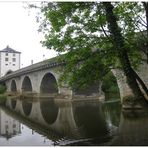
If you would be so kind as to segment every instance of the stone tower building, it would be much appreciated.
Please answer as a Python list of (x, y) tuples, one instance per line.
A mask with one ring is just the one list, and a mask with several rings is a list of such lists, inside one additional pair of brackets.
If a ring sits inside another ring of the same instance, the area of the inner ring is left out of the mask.
[(0, 77), (1, 77), (14, 71), (20, 69), (20, 56), (21, 52), (19, 52), (13, 49), (8, 46), (4, 49), (2, 50), (0, 50)]

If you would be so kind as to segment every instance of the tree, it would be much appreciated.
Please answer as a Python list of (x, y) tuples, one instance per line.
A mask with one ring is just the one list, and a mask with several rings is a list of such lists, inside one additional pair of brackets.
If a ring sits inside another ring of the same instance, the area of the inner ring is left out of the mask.
[[(117, 23), (117, 19), (114, 14), (113, 11), (114, 8), (112, 4), (108, 2), (104, 3), (103, 4), (105, 8), (106, 14), (106, 18), (108, 23), (108, 27), (110, 31), (113, 38), (114, 47), (117, 53), (121, 64), (125, 75), (126, 75), (127, 78), (127, 82), (135, 95), (135, 99), (143, 97), (143, 95), (138, 85), (137, 80), (140, 84), (141, 83), (141, 79), (140, 82), (139, 79), (140, 79), (136, 73), (131, 66), (131, 64), (128, 55), (128, 51), (127, 53), (128, 48), (125, 44), (124, 38), (123, 38), (121, 34), (121, 30), (118, 25)], [(144, 86), (144, 87), (146, 86), (142, 83)], [(146, 90), (147, 92), (147, 88), (145, 88)]]
[[(97, 83), (99, 79), (102, 79), (105, 74), (112, 68), (121, 68), (124, 72), (127, 78), (127, 81), (134, 94), (133, 103), (138, 98), (144, 98), (144, 97), (138, 84), (139, 83), (148, 95), (148, 90), (143, 82), (136, 73), (132, 67), (137, 67), (141, 60), (136, 39), (135, 40), (136, 32), (140, 27), (138, 23), (137, 23), (138, 15), (142, 13), (143, 15), (143, 5), (135, 3), (125, 2), (112, 3), (110, 2), (57, 2), (59, 3), (53, 2), (55, 3), (42, 3), (41, 11), (45, 18), (42, 21), (40, 28), (45, 34), (45, 40), (41, 43), (49, 49), (53, 49), (61, 53), (66, 52), (64, 56), (64, 60), (66, 61), (66, 67), (63, 75), (72, 87), (82, 87), (93, 82), (93, 83)], [(137, 14), (131, 11), (135, 6)]]

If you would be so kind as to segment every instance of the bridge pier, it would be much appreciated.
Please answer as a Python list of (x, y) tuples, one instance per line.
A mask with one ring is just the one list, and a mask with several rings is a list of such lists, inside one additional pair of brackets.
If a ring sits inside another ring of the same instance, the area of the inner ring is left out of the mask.
[(64, 86), (60, 87), (59, 95), (60, 93), (61, 95), (66, 97), (70, 99), (72, 99), (72, 94), (73, 94), (71, 89), (69, 87)]

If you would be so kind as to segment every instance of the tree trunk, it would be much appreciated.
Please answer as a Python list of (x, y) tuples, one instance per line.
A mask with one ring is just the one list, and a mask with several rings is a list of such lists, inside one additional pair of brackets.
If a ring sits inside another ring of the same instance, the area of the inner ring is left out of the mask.
[[(143, 5), (145, 9), (146, 16), (146, 20), (147, 26), (146, 24), (147, 30), (147, 40), (148, 38), (148, 2), (143, 2)], [(147, 62), (148, 64), (148, 40), (146, 43), (146, 50)]]
[(133, 98), (132, 96), (133, 102), (134, 103), (136, 102), (134, 101), (141, 98), (145, 98), (144, 97), (140, 89), (136, 80), (135, 73), (131, 66), (127, 52), (127, 49), (125, 47), (124, 39), (121, 33), (121, 31), (117, 23), (117, 19), (114, 13), (113, 12), (114, 7), (113, 6), (111, 3), (112, 2), (103, 2), (103, 4), (105, 8), (106, 14), (106, 18), (108, 23), (108, 27), (110, 31), (113, 38), (113, 43), (115, 50), (117, 53), (122, 67), (125, 75), (127, 79), (127, 82), (133, 93)]
[(136, 79), (142, 87), (142, 88), (145, 92), (148, 97), (148, 90), (146, 86), (142, 80), (134, 70), (133, 72)]

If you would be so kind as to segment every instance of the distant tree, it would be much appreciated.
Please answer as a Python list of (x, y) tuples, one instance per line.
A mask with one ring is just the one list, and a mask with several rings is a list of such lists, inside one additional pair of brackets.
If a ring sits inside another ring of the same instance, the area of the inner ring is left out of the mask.
[[(138, 98), (144, 98), (138, 83), (142, 86), (143, 90), (148, 94), (148, 90), (143, 82), (133, 69), (137, 67), (141, 61), (141, 56), (138, 49), (142, 46), (139, 46), (141, 42), (137, 44), (136, 32), (143, 31), (142, 22), (145, 10), (147, 10), (145, 4), (134, 2), (99, 2), (55, 2), (51, 3), (47, 2), (43, 3), (42, 2), (41, 11), (44, 17), (41, 17), (40, 24), (40, 31), (44, 32), (45, 40), (41, 43), (49, 49), (53, 49), (61, 53), (66, 52), (64, 58), (66, 62), (66, 66), (62, 79), (66, 78), (72, 87), (83, 87), (87, 84), (94, 83), (98, 83), (99, 80), (110, 71), (110, 68), (118, 68), (123, 70), (125, 75), (127, 78), (127, 82), (132, 90), (134, 95), (133, 102)], [(142, 19), (138, 19), (140, 15)]]

